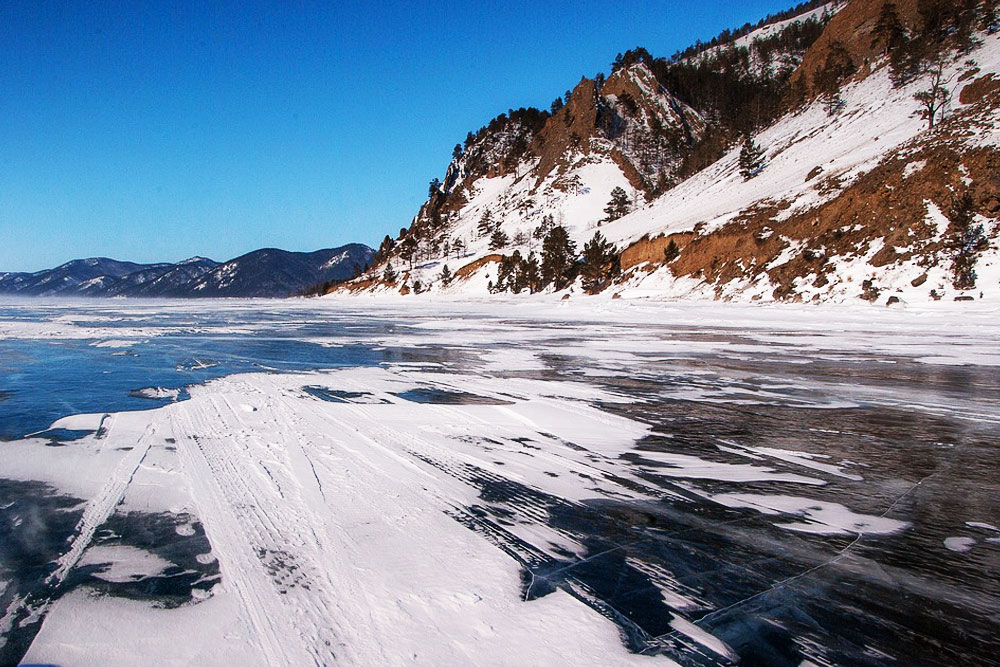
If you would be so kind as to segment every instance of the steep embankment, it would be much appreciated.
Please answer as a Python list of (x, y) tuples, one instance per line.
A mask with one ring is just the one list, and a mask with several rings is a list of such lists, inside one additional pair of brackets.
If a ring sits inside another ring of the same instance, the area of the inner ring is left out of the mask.
[[(995, 241), (977, 257), (978, 290), (998, 292), (998, 267), (996, 245), (1000, 156), (995, 111), (1000, 101), (995, 90), (980, 97), (973, 93), (986, 88), (984, 73), (1000, 70), (1000, 42), (993, 36), (975, 54), (976, 68), (955, 61), (946, 72), (957, 88), (951, 116), (931, 130), (915, 113), (914, 94), (928, 84), (922, 79), (893, 90), (886, 67), (842, 89), (843, 109), (830, 116), (819, 100), (762, 131), (757, 140), (765, 150), (767, 164), (757, 177), (745, 182), (737, 169), (738, 149), (665, 195), (650, 206), (603, 228), (609, 238), (629, 248), (623, 256), (625, 294), (647, 291), (732, 298), (837, 299), (874, 296), (925, 299), (953, 293), (949, 221), (945, 216), (957, 194), (969, 191), (986, 235)], [(672, 239), (682, 248), (679, 257), (666, 268), (662, 251)], [(644, 234), (653, 238), (636, 243)]]
[[(545, 239), (553, 227), (564, 227), (577, 252), (599, 231), (617, 250), (597, 258), (600, 281), (570, 280), (568, 291), (604, 289), (605, 295), (752, 300), (867, 300), (881, 303), (944, 298), (1000, 298), (1000, 261), (996, 244), (1000, 198), (997, 110), (1000, 105), (1000, 36), (980, 31), (959, 45), (955, 31), (971, 25), (970, 14), (950, 13), (932, 32), (932, 14), (908, 1), (897, 6), (902, 46), (889, 51), (877, 40), (882, 5), (854, 0), (832, 15), (828, 6), (765, 28), (677, 63), (653, 59), (644, 53), (619, 61), (608, 79), (583, 80), (553, 114), (521, 110), (491, 123), (459, 148), (446, 176), (405, 234), (382, 243), (373, 272), (346, 288), (352, 292), (471, 295), (494, 291), (549, 291), (563, 286), (545, 277)], [(718, 88), (724, 82), (748, 115), (764, 103), (751, 92), (754, 85), (781, 92), (788, 110), (752, 134), (764, 157), (749, 179), (740, 169), (739, 112)], [(919, 98), (934, 90), (937, 101), (932, 126)], [(627, 201), (617, 209), (609, 204), (617, 190)], [(684, 95), (671, 92), (663, 82), (674, 82)], [(587, 271), (580, 259), (569, 274)], [(988, 23), (976, 15), (975, 27)]]

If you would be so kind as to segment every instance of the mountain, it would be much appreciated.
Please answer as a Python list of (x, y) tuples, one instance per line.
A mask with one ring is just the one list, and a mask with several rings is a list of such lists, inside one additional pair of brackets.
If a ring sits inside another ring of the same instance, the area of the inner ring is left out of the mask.
[(340, 247), (307, 253), (291, 252), (271, 248), (254, 251), (221, 264), (208, 258), (194, 257), (178, 263), (139, 264), (103, 258), (74, 260), (53, 269), (30, 273), (0, 273), (0, 293), (30, 296), (155, 297), (279, 297), (294, 295), (315, 284), (341, 281), (351, 277), (371, 262), (373, 250), (361, 244), (350, 244)]
[(100, 257), (74, 260), (51, 269), (32, 273), (8, 273), (0, 274), (0, 293), (16, 293), (24, 295), (48, 295), (86, 293), (110, 284), (131, 273), (146, 270), (154, 270), (158, 267), (169, 266), (164, 264), (146, 265)]
[(123, 277), (103, 290), (105, 296), (156, 297), (167, 296), (185, 296), (190, 284), (208, 272), (218, 267), (220, 263), (204, 257), (193, 257), (176, 264), (156, 265), (148, 269), (137, 271)]
[(383, 239), (371, 272), (334, 289), (339, 293), (472, 295), (493, 292), (587, 292), (621, 296), (749, 300), (913, 302), (941, 299), (1000, 298), (1000, 112), (1000, 23), (994, 3), (899, 0), (894, 4), (853, 0), (846, 2), (804, 4), (752, 29), (748, 25), (669, 58), (657, 58), (641, 47), (618, 55), (609, 74), (586, 78), (548, 110), (518, 109), (502, 114), (458, 144), (442, 179), (433, 179), (427, 200), (401, 236)]
[(285, 296), (300, 292), (316, 284), (343, 280), (352, 277), (371, 262), (373, 252), (371, 248), (360, 244), (351, 244), (342, 247), (306, 253), (290, 252), (272, 248), (257, 250), (231, 260), (212, 269), (185, 286), (185, 294), (206, 297), (248, 296), (267, 297)]

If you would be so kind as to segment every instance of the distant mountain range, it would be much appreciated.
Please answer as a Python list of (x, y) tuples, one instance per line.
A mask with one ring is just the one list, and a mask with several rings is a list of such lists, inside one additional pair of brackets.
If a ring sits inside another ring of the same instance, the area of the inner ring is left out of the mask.
[(315, 285), (343, 280), (351, 277), (371, 262), (374, 250), (362, 244), (350, 244), (341, 247), (306, 253), (267, 248), (254, 251), (222, 263), (203, 257), (195, 257), (176, 263), (141, 264), (105, 258), (76, 259), (54, 268), (31, 273), (0, 273), (0, 294), (30, 296), (149, 297), (280, 297), (293, 295)]

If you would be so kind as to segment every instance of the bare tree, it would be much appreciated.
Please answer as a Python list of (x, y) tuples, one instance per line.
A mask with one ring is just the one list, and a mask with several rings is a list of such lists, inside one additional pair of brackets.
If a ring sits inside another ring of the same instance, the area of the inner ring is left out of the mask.
[(943, 57), (939, 57), (931, 69), (931, 75), (929, 87), (916, 93), (913, 97), (921, 106), (916, 113), (919, 117), (928, 121), (928, 129), (933, 128), (936, 121), (940, 119), (943, 109), (950, 102), (951, 94), (947, 87), (948, 81), (944, 76), (944, 62)]

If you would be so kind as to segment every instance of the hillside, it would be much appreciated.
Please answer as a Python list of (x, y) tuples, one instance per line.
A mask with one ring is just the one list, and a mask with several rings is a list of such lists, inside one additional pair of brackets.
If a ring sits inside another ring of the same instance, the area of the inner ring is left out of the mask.
[(139, 264), (102, 258), (74, 260), (55, 268), (32, 273), (0, 273), (0, 294), (24, 296), (149, 297), (280, 297), (298, 294), (312, 285), (341, 281), (352, 277), (371, 262), (373, 251), (362, 244), (351, 244), (340, 247), (307, 253), (291, 252), (275, 249), (260, 249), (222, 263), (203, 257), (193, 257), (178, 263)]
[[(996, 243), (1000, 197), (997, 109), (1000, 104), (1000, 39), (987, 5), (899, 2), (898, 35), (885, 44), (881, 3), (855, 1), (818, 7), (684, 57), (665, 60), (638, 48), (616, 58), (611, 75), (581, 80), (567, 100), (557, 99), (550, 111), (514, 109), (468, 137), (404, 234), (384, 240), (372, 271), (337, 290), (341, 293), (481, 295), (490, 292), (594, 292), (605, 296), (887, 302), (1000, 297), (1000, 263)], [(743, 175), (739, 163), (745, 136), (762, 150), (761, 161)], [(934, 117), (920, 113), (929, 94)], [(549, 239), (554, 228), (565, 229), (565, 239)], [(557, 240), (565, 259), (551, 259)]]

